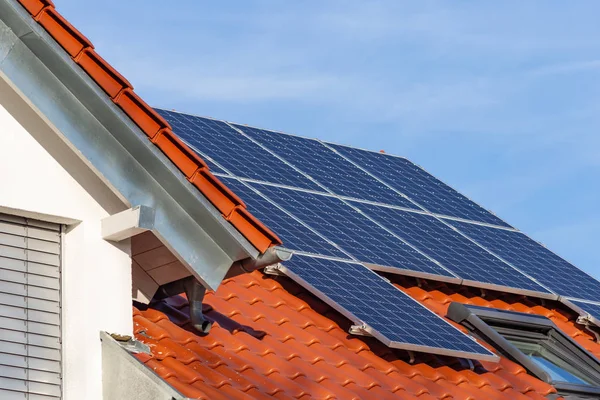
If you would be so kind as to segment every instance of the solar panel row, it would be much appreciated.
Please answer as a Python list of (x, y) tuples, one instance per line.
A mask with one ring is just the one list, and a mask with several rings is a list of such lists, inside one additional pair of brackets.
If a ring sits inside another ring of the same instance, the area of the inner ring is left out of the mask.
[(303, 174), (273, 155), (268, 151), (241, 134), (224, 122), (163, 110), (157, 110), (171, 125), (175, 133), (201, 153), (217, 163), (231, 175), (308, 189), (324, 191), (323, 189)]
[(366, 324), (373, 334), (389, 346), (418, 351), (424, 351), (461, 357), (494, 360), (498, 357), (480, 345), (472, 338), (464, 334), (375, 273), (357, 263), (338, 261), (296, 255), (285, 264), (283, 271), (302, 284), (326, 302), (344, 314), (356, 324)]
[[(507, 286), (533, 292), (550, 293), (547, 289), (495, 256), (448, 224), (433, 216), (394, 208), (355, 201), (345, 201), (329, 195), (313, 193), (275, 186), (248, 182), (244, 185), (239, 182), (231, 186), (255, 213), (276, 232), (281, 233), (286, 247), (292, 250), (345, 258), (349, 255), (355, 260), (391, 271), (407, 274), (418, 272), (420, 276), (434, 275), (443, 280), (453, 280), (457, 282), (461, 279), (498, 286)], [(328, 249), (318, 250), (312, 236), (325, 238), (346, 254), (334, 254)], [(277, 204), (277, 212), (271, 209), (263, 211), (255, 206), (267, 198), (270, 205)], [(279, 214), (301, 223), (302, 229), (288, 229), (289, 224)], [(224, 178), (227, 184), (236, 180)], [(248, 191), (250, 186), (257, 191)]]
[(273, 186), (253, 183), (253, 187), (322, 235), (326, 237), (360, 261), (383, 266), (387, 266), (409, 271), (414, 271), (441, 276), (452, 277), (452, 274), (387, 231), (372, 221), (340, 199), (332, 196), (305, 192)]
[(355, 162), (374, 175), (379, 177), (391, 187), (403, 193), (431, 212), (454, 217), (502, 226), (509, 226), (508, 224), (472, 201), (405, 158), (334, 144), (326, 144), (341, 154)]
[(420, 208), (397, 192), (331, 150), (318, 141), (244, 126), (234, 125), (247, 135), (287, 161), (309, 175), (322, 184), (333, 193), (343, 196), (351, 197), (415, 209)]
[(563, 296), (593, 300), (600, 300), (600, 282), (566, 261), (535, 241), (520, 232), (510, 231), (462, 222), (454, 221), (448, 222), (518, 269), (524, 272), (554, 292)]
[(432, 212), (460, 218), (506, 226), (504, 222), (407, 160), (397, 157), (335, 145), (325, 144), (316, 140), (238, 125), (229, 124), (225, 122), (158, 109), (159, 113), (167, 120), (178, 135), (217, 166), (216, 172), (223, 172), (239, 177), (322, 192), (330, 192), (338, 195), (413, 209), (421, 209), (423, 205)]

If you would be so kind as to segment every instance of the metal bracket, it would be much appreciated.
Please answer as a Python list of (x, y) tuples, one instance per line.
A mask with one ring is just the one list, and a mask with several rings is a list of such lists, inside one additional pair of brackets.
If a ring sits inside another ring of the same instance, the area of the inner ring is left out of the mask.
[(285, 274), (281, 271), (279, 263), (275, 265), (272, 265), (265, 267), (263, 271), (265, 274), (277, 276), (284, 276)]
[(368, 328), (366, 324), (362, 324), (360, 325), (352, 325), (349, 329), (349, 333), (355, 335), (368, 336), (372, 336), (372, 334), (367, 331)]
[(230, 278), (245, 273), (249, 273), (255, 270), (264, 268), (266, 272), (269, 267), (277, 264), (283, 262), (290, 260), (293, 255), (292, 251), (277, 247), (272, 247), (255, 259), (249, 258), (233, 263), (225, 277), (226, 278)]
[(103, 239), (111, 241), (121, 241), (154, 228), (155, 217), (155, 213), (154, 209), (146, 206), (140, 205), (105, 218), (101, 222), (101, 230)]

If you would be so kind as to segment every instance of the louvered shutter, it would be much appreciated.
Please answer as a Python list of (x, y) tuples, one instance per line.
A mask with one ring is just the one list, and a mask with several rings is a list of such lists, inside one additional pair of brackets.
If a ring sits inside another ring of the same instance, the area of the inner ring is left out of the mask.
[(61, 305), (60, 279), (61, 237), (59, 225), (7, 215), (0, 214), (0, 399), (5, 400), (19, 399), (59, 399), (61, 395)]

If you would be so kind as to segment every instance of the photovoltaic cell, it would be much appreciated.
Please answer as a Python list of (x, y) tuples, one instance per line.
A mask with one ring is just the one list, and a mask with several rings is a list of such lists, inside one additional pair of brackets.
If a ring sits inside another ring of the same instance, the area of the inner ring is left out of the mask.
[(236, 176), (316, 190), (324, 190), (305, 176), (280, 160), (264, 149), (239, 133), (224, 122), (195, 116), (158, 109), (156, 111), (170, 123), (175, 134), (180, 137), (204, 155), (209, 157), (231, 173)]
[(585, 299), (595, 301), (600, 299), (600, 283), (596, 280), (579, 269), (520, 232), (512, 231), (462, 222), (448, 221), (455, 227), (517, 268), (530, 276), (557, 294), (569, 297)]
[(349, 257), (314, 232), (280, 209), (265, 198), (251, 189), (239, 180), (232, 178), (220, 177), (220, 179), (242, 199), (247, 206), (249, 211), (278, 235), (282, 239), (284, 247), (289, 249), (311, 253), (348, 259)]
[(546, 289), (479, 246), (433, 216), (404, 211), (393, 208), (357, 202), (349, 202), (353, 205), (400, 237), (440, 263), (445, 267), (464, 279), (498, 285), (548, 293)]
[(211, 172), (217, 174), (229, 175), (229, 173), (223, 169), (214, 162), (208, 157), (200, 152), (192, 145), (186, 141), (182, 139), (195, 153), (199, 155), (202, 159), (208, 166)]
[(411, 162), (403, 158), (334, 144), (327, 144), (345, 157), (353, 161), (394, 188), (430, 211), (435, 213), (502, 226), (510, 226), (497, 217)]
[(374, 178), (316, 140), (278, 133), (260, 129), (237, 125), (237, 128), (311, 177), (334, 193), (339, 195), (400, 206), (413, 209), (420, 209), (416, 205), (378, 180)]
[(451, 274), (389, 233), (338, 198), (267, 185), (251, 183), (251, 185), (284, 209), (327, 238), (349, 254), (361, 261), (378, 265), (445, 276), (453, 276)]
[(494, 358), (495, 355), (401, 291), (378, 275), (359, 264), (295, 255), (292, 259), (285, 263), (284, 267), (291, 272), (290, 277), (300, 277), (299, 281), (325, 301), (341, 307), (346, 315), (351, 317), (355, 323), (363, 323), (369, 326), (377, 337), (389, 346), (418, 351), (424, 351), (470, 358)]

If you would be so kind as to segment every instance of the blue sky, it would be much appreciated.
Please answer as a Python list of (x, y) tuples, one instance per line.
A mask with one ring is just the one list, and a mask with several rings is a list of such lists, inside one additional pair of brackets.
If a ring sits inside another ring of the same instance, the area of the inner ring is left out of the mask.
[(245, 1), (217, 2), (181, 0), (172, 2), (106, 0), (92, 3), (75, 0), (55, 0), (58, 9), (94, 43), (98, 52), (124, 74), (151, 105), (263, 127), (406, 156), (581, 268), (600, 278), (600, 88), (600, 2), (515, 2), (302, 1)]

